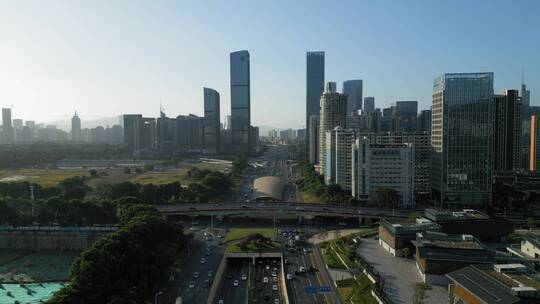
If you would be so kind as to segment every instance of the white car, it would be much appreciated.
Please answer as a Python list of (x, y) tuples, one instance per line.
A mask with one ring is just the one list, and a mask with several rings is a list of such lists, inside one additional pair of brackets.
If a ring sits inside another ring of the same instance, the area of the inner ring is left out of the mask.
[(270, 270), (270, 265), (267, 264), (266, 266), (266, 270)]
[(278, 285), (274, 284), (272, 287), (273, 292), (274, 291), (277, 291), (278, 289)]
[(224, 304), (224, 300), (220, 299), (218, 302), (218, 304)]
[(272, 274), (270, 274), (274, 277), (277, 277), (277, 273), (276, 272), (272, 272)]
[(247, 280), (247, 276), (248, 275), (244, 274), (241, 276), (241, 280)]
[(213, 277), (213, 272), (211, 269), (210, 272), (209, 270), (207, 275), (209, 278)]
[(274, 301), (274, 304), (279, 304), (280, 302), (280, 300), (276, 298)]
[(287, 280), (292, 280), (293, 279), (293, 275), (289, 273), (289, 274), (286, 275)]
[(193, 278), (195, 279), (199, 278), (199, 274), (200, 273), (196, 272), (193, 274)]
[(234, 280), (233, 285), (234, 286), (236, 287), (239, 286), (239, 281), (238, 280)]
[(195, 282), (194, 281), (190, 281), (188, 287), (192, 289), (193, 288), (195, 287)]
[(205, 258), (201, 258), (200, 261), (201, 264), (205, 264), (206, 263), (206, 259)]
[(263, 283), (269, 283), (269, 278), (268, 277), (264, 277), (263, 279)]
[(299, 268), (299, 272), (303, 273), (303, 272), (307, 271), (304, 269), (306, 268), (302, 266)]

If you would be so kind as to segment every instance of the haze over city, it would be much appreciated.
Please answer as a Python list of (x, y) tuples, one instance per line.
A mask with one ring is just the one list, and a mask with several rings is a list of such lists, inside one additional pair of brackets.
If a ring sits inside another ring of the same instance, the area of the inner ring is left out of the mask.
[[(429, 1), (318, 1), (300, 2), (280, 1), (264, 2), (242, 1), (231, 3), (219, 1), (114, 1), (0, 1), (0, 104), (13, 106), (13, 117), (46, 122), (69, 119), (76, 109), (84, 121), (130, 113), (158, 116), (160, 104), (170, 116), (189, 113), (202, 114), (202, 86), (209, 86), (221, 92), (222, 109), (229, 109), (230, 102), (228, 57), (230, 52), (241, 49), (249, 50), (251, 58), (252, 121), (256, 125), (267, 125), (279, 128), (305, 128), (305, 51), (325, 50), (326, 56), (326, 81), (336, 81), (339, 89), (343, 80), (364, 79), (364, 96), (375, 96), (379, 107), (385, 107), (397, 100), (418, 100), (420, 109), (430, 109), (433, 77), (445, 72), (495, 72), (495, 92), (509, 87), (518, 88), (521, 82), (522, 70), (531, 92), (531, 105), (538, 104), (540, 65), (538, 58), (540, 47), (540, 22), (536, 15), (540, 8), (539, 1), (490, 1), (489, 5), (482, 1), (456, 1), (436, 3)], [(221, 110), (222, 121), (230, 111)]]

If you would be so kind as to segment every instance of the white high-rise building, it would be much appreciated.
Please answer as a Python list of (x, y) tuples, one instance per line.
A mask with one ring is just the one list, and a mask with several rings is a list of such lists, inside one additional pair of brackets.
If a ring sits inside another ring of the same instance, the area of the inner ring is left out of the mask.
[(351, 191), (352, 167), (352, 152), (351, 154), (352, 146), (355, 141), (355, 132), (352, 130), (344, 129), (338, 126), (334, 130), (326, 132), (326, 150), (327, 148), (326, 157), (326, 165), (324, 175), (326, 184), (335, 183), (341, 186), (343, 190)]
[(374, 192), (383, 187), (389, 188), (398, 192), (401, 198), (400, 205), (403, 207), (410, 207), (414, 205), (413, 194), (414, 164), (414, 149), (412, 144), (371, 144), (368, 138), (364, 137), (356, 140), (352, 148), (352, 195), (362, 201), (369, 201)]
[(327, 91), (321, 96), (320, 103), (319, 149), (319, 164), (322, 172), (325, 173), (325, 165), (327, 148), (326, 147), (326, 133), (332, 130), (336, 127), (346, 128), (346, 114), (347, 100), (345, 95), (336, 92), (336, 84), (332, 82), (327, 84)]

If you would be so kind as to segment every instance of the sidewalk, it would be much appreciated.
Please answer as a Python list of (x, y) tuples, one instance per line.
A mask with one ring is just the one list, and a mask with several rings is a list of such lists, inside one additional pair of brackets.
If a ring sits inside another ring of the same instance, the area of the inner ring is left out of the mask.
[[(407, 259), (393, 257), (378, 244), (378, 240), (372, 239), (363, 239), (358, 249), (357, 253), (365, 260), (374, 267), (379, 274), (386, 280), (385, 291), (393, 303), (398, 304), (412, 303), (414, 292), (414, 284), (418, 282), (422, 282), (421, 277), (414, 261)], [(448, 298), (447, 291), (444, 287), (436, 286), (432, 286), (432, 289), (427, 291), (427, 296), (423, 303), (428, 304), (448, 303)]]

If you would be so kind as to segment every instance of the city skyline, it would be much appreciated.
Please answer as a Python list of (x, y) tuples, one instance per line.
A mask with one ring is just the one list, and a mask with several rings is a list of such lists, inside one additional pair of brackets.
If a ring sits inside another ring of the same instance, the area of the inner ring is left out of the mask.
[[(363, 95), (376, 97), (376, 107), (383, 108), (398, 100), (418, 100), (418, 110), (428, 109), (431, 102), (431, 81), (437, 74), (453, 72), (493, 72), (497, 76), (494, 84), (495, 94), (505, 89), (520, 89), (521, 71), (525, 69), (525, 82), (531, 92), (531, 105), (538, 105), (540, 64), (534, 55), (538, 48), (537, 21), (531, 12), (538, 11), (538, 3), (522, 1), (518, 10), (505, 10), (505, 2), (492, 2), (481, 10), (463, 9), (468, 3), (432, 4), (419, 1), (410, 4), (411, 21), (422, 15), (425, 23), (436, 20), (431, 16), (434, 11), (444, 11), (448, 18), (460, 16), (460, 23), (453, 28), (443, 25), (438, 29), (425, 29), (425, 24), (415, 21), (387, 22), (400, 13), (405, 4), (343, 3), (345, 16), (361, 8), (366, 18), (358, 18), (358, 26), (352, 27), (350, 22), (338, 21), (330, 27), (304, 34), (305, 28), (324, 18), (335, 14), (326, 4), (313, 3), (313, 15), (297, 21), (293, 17), (302, 12), (303, 5), (292, 4), (289, 12), (280, 12), (279, 5), (247, 4), (240, 10), (232, 10), (221, 3), (212, 3), (205, 12), (216, 19), (205, 25), (197, 4), (165, 3), (157, 6), (145, 1), (132, 6), (120, 17), (126, 6), (122, 3), (110, 4), (105, 2), (79, 3), (60, 2), (50, 5), (35, 2), (0, 4), (2, 20), (7, 24), (0, 29), (7, 47), (0, 50), (0, 64), (4, 67), (0, 73), (0, 98), (2, 105), (13, 105), (13, 118), (48, 122), (60, 119), (68, 120), (76, 109), (83, 120), (114, 116), (124, 113), (138, 113), (157, 118), (160, 101), (170, 116), (192, 113), (203, 115), (203, 102), (200, 91), (203, 86), (213, 87), (222, 94), (221, 121), (230, 113), (228, 54), (239, 49), (249, 50), (251, 57), (252, 125), (268, 125), (279, 128), (305, 128), (305, 108), (305, 53), (311, 50), (325, 51), (325, 80), (340, 83), (351, 78), (364, 80)], [(263, 30), (254, 23), (259, 18), (266, 19), (275, 15), (283, 24), (269, 22)], [(232, 22), (230, 29), (218, 28), (233, 13), (245, 19)], [(498, 39), (502, 34), (514, 37), (520, 44), (501, 45)], [(497, 17), (514, 17), (520, 24), (503, 24), (496, 22)], [(332, 33), (337, 42), (330, 44), (319, 38)], [(478, 25), (474, 20), (487, 14), (494, 15)], [(193, 44), (188, 47), (182, 42), (197, 35), (205, 39), (189, 40)], [(113, 19), (117, 28), (105, 34), (105, 28), (111, 24)], [(83, 12), (87, 15), (76, 22), (72, 19)], [(37, 45), (43, 50), (39, 55), (33, 53)], [(356, 38), (354, 43), (343, 38), (347, 35)], [(99, 16), (105, 9), (108, 13), (100, 21)], [(246, 24), (255, 24), (244, 33)], [(444, 38), (433, 34), (441, 30)], [(415, 44), (421, 39), (430, 43)], [(230, 37), (230, 42), (217, 37)], [(380, 20), (373, 20), (372, 14), (377, 15)], [(283, 34), (284, 27), (292, 30)], [(298, 42), (285, 44), (292, 39)]]

